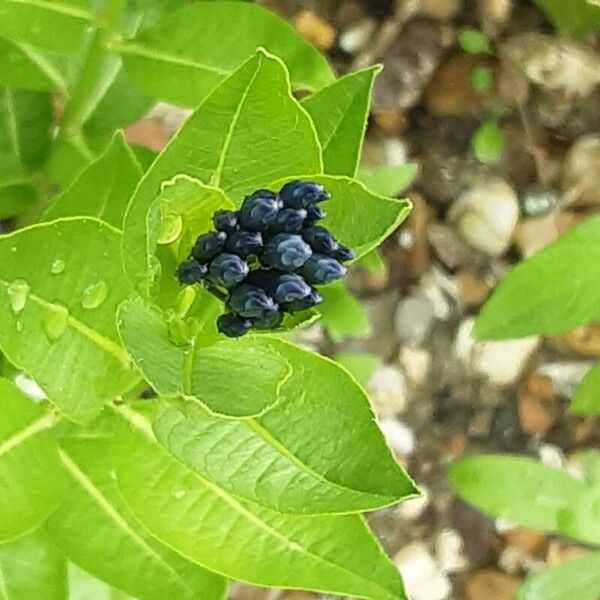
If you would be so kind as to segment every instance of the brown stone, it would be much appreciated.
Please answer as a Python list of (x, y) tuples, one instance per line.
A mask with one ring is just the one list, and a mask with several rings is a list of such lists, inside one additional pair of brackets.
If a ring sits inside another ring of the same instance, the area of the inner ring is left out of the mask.
[(472, 307), (477, 307), (481, 305), (488, 296), (491, 290), (489, 282), (483, 277), (468, 269), (464, 269), (457, 273), (456, 278), (456, 282), (460, 298), (465, 305)]
[(309, 592), (300, 591), (296, 590), (291, 590), (283, 593), (280, 600), (315, 600), (319, 597), (317, 595)]
[(458, 458), (463, 455), (467, 447), (468, 443), (468, 438), (466, 434), (462, 433), (456, 433), (451, 435), (447, 438), (445, 446), (446, 450), (447, 456), (453, 460)]
[(464, 596), (465, 600), (511, 600), (514, 593), (521, 583), (522, 579), (491, 569), (483, 569), (472, 573), (466, 583)]
[(543, 435), (547, 433), (555, 421), (557, 414), (557, 406), (555, 394), (551, 381), (547, 378), (534, 373), (527, 377), (519, 393), (518, 406), (518, 413), (520, 425), (523, 432), (530, 434), (536, 434)]
[(548, 544), (548, 548), (546, 554), (546, 561), (549, 567), (556, 566), (560, 564), (580, 557), (590, 552), (583, 547), (559, 540), (553, 540)]
[(294, 17), (294, 24), (298, 32), (304, 37), (320, 49), (325, 50), (330, 49), (335, 40), (337, 34), (335, 28), (327, 21), (312, 11), (306, 10), (302, 10)]
[(581, 355), (590, 356), (600, 356), (600, 322), (598, 322), (578, 328), (571, 332), (565, 335), (565, 340), (570, 348)]
[(377, 126), (383, 131), (387, 133), (398, 133), (402, 132), (406, 124), (407, 120), (405, 113), (399, 111), (382, 109), (380, 110), (376, 110), (372, 112), (372, 117)]
[(526, 528), (518, 527), (508, 531), (505, 535), (505, 540), (508, 545), (516, 546), (529, 554), (540, 554), (545, 548), (547, 537), (543, 532)]

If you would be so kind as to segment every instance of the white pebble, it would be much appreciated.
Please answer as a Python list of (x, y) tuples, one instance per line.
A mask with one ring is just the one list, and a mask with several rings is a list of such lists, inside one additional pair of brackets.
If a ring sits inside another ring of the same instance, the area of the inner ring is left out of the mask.
[(394, 418), (390, 417), (381, 419), (377, 422), (389, 446), (394, 452), (403, 456), (409, 456), (414, 452), (416, 441), (414, 432), (406, 425), (402, 422)]
[(423, 514), (429, 505), (431, 496), (429, 489), (424, 486), (419, 486), (419, 488), (421, 495), (401, 502), (396, 508), (396, 514), (402, 519), (408, 521), (415, 521)]
[(539, 449), (538, 452), (542, 463), (547, 466), (556, 469), (561, 469), (565, 467), (566, 461), (565, 455), (558, 446), (551, 444), (542, 444)]
[(350, 54), (354, 54), (364, 49), (373, 35), (377, 25), (375, 20), (370, 17), (364, 17), (341, 33), (339, 39), (339, 45), (341, 49)]
[(379, 366), (372, 374), (365, 388), (373, 402), (375, 413), (380, 417), (385, 417), (400, 413), (406, 409), (407, 401), (407, 387), (405, 375), (398, 367), (391, 365), (384, 364)]
[(455, 529), (444, 529), (438, 536), (436, 542), (436, 554), (443, 570), (447, 573), (455, 573), (460, 572), (466, 569), (468, 565), (468, 561), (465, 555), (463, 538)]
[(421, 348), (410, 346), (406, 346), (401, 349), (399, 359), (406, 373), (406, 375), (410, 383), (416, 386), (422, 385), (425, 381), (430, 367), (431, 357), (427, 350)]
[(49, 399), (45, 393), (35, 381), (22, 373), (18, 373), (14, 379), (15, 386), (24, 394), (37, 401), (43, 401)]

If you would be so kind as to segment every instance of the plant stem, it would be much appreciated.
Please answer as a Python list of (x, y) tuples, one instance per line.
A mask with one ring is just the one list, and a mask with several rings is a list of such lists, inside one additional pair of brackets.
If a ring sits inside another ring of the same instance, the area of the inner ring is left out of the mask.
[(206, 285), (205, 287), (208, 292), (223, 302), (226, 302), (227, 298), (227, 295), (215, 287), (210, 285)]

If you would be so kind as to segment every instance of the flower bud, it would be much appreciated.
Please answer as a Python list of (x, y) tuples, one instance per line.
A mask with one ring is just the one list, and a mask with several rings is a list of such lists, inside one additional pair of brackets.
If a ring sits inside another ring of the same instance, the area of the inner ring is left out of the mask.
[(280, 200), (276, 194), (268, 190), (259, 190), (246, 197), (239, 211), (239, 223), (245, 229), (253, 231), (266, 231), (270, 225), (274, 222), (281, 207)]
[(249, 272), (249, 266), (240, 257), (234, 254), (224, 253), (213, 259), (209, 267), (209, 277), (212, 283), (228, 289), (236, 285), (245, 279)]
[(199, 262), (204, 263), (209, 261), (223, 250), (227, 238), (227, 234), (223, 232), (210, 232), (198, 237), (196, 242), (192, 250), (192, 256)]
[(257, 254), (263, 246), (262, 236), (260, 232), (241, 230), (239, 230), (229, 234), (225, 247), (227, 251), (240, 256), (244, 258), (252, 254)]
[(301, 269), (301, 273), (308, 283), (315, 285), (321, 285), (329, 283), (334, 280), (342, 278), (348, 270), (341, 263), (334, 259), (321, 254), (314, 254), (309, 258)]
[(242, 284), (233, 289), (230, 294), (227, 305), (232, 312), (246, 318), (257, 318), (265, 316), (266, 314), (276, 312), (278, 308), (273, 299), (260, 287), (250, 284)]
[(305, 225), (310, 226), (317, 221), (322, 220), (325, 216), (325, 212), (319, 206), (315, 205), (311, 205), (306, 208), (307, 216), (305, 220)]
[(252, 323), (253, 328), (261, 330), (271, 330), (275, 329), (280, 326), (284, 318), (284, 314), (280, 312), (276, 311), (276, 312), (265, 313), (263, 316), (253, 320)]
[(316, 289), (310, 287), (310, 293), (303, 298), (297, 299), (287, 303), (282, 304), (282, 308), (287, 312), (292, 313), (299, 312), (313, 307), (321, 303), (323, 299)]
[(193, 259), (188, 259), (179, 265), (176, 272), (176, 276), (179, 282), (184, 285), (190, 285), (199, 283), (203, 280), (207, 273), (208, 269), (206, 265), (200, 263)]
[(329, 255), (333, 252), (337, 250), (339, 246), (337, 242), (326, 228), (314, 225), (304, 229), (301, 234), (303, 238), (310, 246), (313, 252)]
[(294, 233), (299, 231), (302, 227), (307, 216), (307, 211), (303, 209), (282, 208), (278, 213), (273, 223), (269, 227), (269, 233)]
[(302, 180), (295, 180), (284, 185), (280, 190), (279, 195), (282, 200), (285, 207), (293, 208), (297, 209), (304, 208), (330, 198), (330, 194), (326, 192), (323, 186), (317, 182)]
[(354, 252), (349, 248), (340, 244), (339, 244), (337, 249), (328, 256), (334, 258), (340, 262), (346, 262), (354, 259)]
[(262, 257), (263, 260), (266, 265), (282, 271), (293, 271), (301, 267), (313, 253), (310, 247), (299, 235), (283, 233), (276, 235), (266, 243)]
[(238, 217), (239, 219), (238, 211), (218, 210), (213, 214), (213, 222), (217, 230), (230, 233), (236, 230), (238, 226)]
[(217, 327), (218, 331), (229, 337), (235, 338), (236, 337), (240, 337), (246, 333), (252, 326), (252, 322), (248, 319), (232, 314), (227, 313), (219, 316), (217, 320)]

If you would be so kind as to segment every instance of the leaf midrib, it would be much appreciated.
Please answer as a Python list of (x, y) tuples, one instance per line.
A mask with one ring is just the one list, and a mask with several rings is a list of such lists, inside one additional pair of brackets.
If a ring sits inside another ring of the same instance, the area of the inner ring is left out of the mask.
[(17, 118), (16, 115), (13, 94), (12, 90), (7, 87), (4, 93), (5, 97), (7, 121), (6, 122), (6, 126), (14, 153), (18, 163), (21, 164), (21, 151), (19, 139)]
[(53, 1), (54, 2), (49, 2), (46, 0), (7, 0), (7, 4), (18, 4), (32, 6), (51, 12), (65, 15), (79, 19), (94, 22), (94, 15), (90, 12), (74, 6)]
[(0, 457), (7, 454), (19, 445), (25, 442), (32, 437), (43, 431), (52, 427), (60, 418), (53, 412), (49, 412), (35, 420), (30, 422), (24, 427), (16, 432), (13, 432), (10, 436), (0, 443)]

